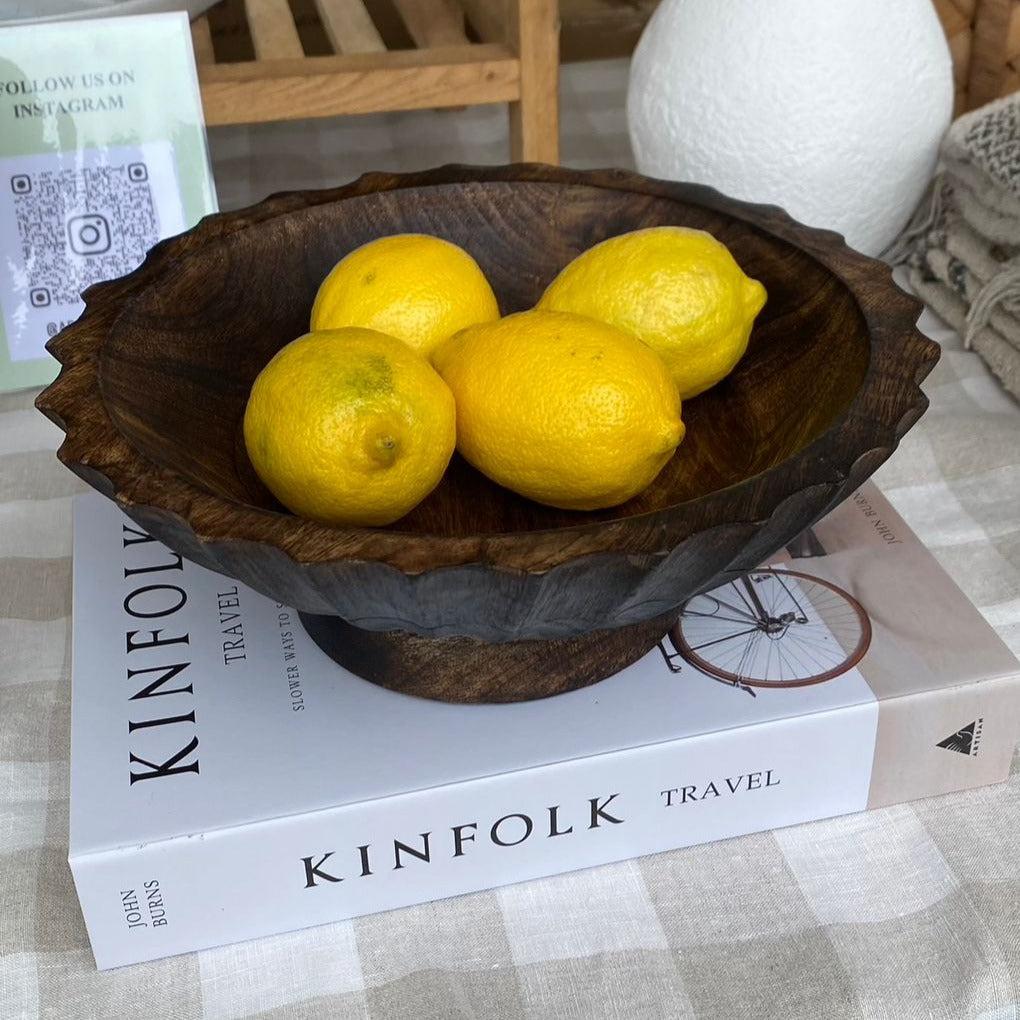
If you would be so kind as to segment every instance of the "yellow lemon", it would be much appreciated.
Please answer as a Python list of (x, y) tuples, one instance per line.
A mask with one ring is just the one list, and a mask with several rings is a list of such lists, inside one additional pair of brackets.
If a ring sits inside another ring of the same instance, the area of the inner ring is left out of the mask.
[(678, 226), (664, 226), (640, 230), (607, 239), (581, 254), (565, 267), (547, 288), (537, 307), (589, 315), (635, 334), (664, 359), (679, 387), (681, 399), (691, 398), (719, 382), (730, 373), (746, 350), (753, 322), (767, 299), (763, 284), (745, 275), (725, 245), (706, 232)]
[(351, 326), (370, 328), (395, 336), (426, 357), (436, 345), (464, 327), (499, 318), (498, 304), (490, 285), (474, 259), (459, 246), (430, 235), (402, 234), (379, 238), (352, 251), (336, 265), (321, 284), (312, 307), (310, 326), (313, 331)]
[(508, 316), (498, 322), (473, 326), (453, 336), (434, 352), (433, 362), (454, 393), (457, 407), (458, 450), (474, 466), (496, 482), (538, 502), (567, 509), (588, 510), (619, 505), (649, 486), (672, 455), (684, 434), (676, 386), (660, 358), (633, 336), (605, 323), (572, 314), (534, 310)]
[(384, 525), (400, 518), (425, 497), (439, 482), (455, 447), (455, 405), (448, 387), (424, 359), (393, 337), (369, 329), (351, 328), (310, 333), (283, 347), (255, 379), (244, 415), (244, 436), (249, 458), (261, 479), (282, 504), (296, 514), (330, 525)]

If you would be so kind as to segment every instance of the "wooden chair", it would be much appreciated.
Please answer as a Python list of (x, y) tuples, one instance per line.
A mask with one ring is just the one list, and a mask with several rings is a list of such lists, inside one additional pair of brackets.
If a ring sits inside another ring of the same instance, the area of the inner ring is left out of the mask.
[(933, 0), (948, 39), (953, 59), (956, 93), (956, 112), (960, 113), (980, 106), (1000, 96), (1009, 94), (1020, 89), (1020, 0)]
[(224, 0), (191, 25), (206, 122), (210, 125), (253, 123), (389, 111), (508, 103), (511, 158), (515, 161), (558, 162), (558, 13), (556, 0), (398, 0), (391, 1), (414, 48), (389, 49), (372, 12), (377, 5), (359, 0)]

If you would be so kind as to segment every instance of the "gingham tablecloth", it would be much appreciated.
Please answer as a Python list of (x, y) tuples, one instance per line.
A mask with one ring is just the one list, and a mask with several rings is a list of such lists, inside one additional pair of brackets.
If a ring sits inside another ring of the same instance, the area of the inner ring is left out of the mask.
[[(685, 850), (101, 974), (95, 970), (67, 864), (71, 499), (82, 487), (52, 456), (60, 433), (32, 409), (34, 392), (0, 396), (0, 1017), (339, 1017), (620, 1018), (651, 1017), (916, 1018), (1011, 1020), (1020, 1014), (1020, 758), (1008, 784)], [(891, 500), (1012, 648), (1020, 652), (1020, 409), (950, 333), (929, 319), (924, 323), (946, 349), (926, 387), (933, 407), (876, 478)], [(500, 110), (369, 117), (335, 124), (220, 130), (211, 135), (221, 205), (234, 206), (282, 188), (322, 186), (370, 169), (403, 169), (450, 161), (505, 160), (505, 121)], [(622, 107), (625, 64), (569, 67), (564, 82), (564, 161), (583, 166), (629, 164)]]

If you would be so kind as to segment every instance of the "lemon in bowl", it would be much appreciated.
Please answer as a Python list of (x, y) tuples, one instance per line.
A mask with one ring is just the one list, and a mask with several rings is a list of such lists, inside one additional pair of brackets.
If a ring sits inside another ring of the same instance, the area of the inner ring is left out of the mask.
[(537, 502), (564, 509), (591, 510), (619, 505), (648, 487), (669, 459), (684, 436), (680, 402), (674, 383), (660, 357), (633, 336), (603, 322), (568, 313), (530, 310), (463, 330), (438, 347), (432, 361), (454, 394), (457, 410), (458, 448), (467, 461), (495, 482)]
[(766, 301), (766, 290), (760, 282), (747, 276), (724, 244), (705, 231), (679, 226), (661, 226), (638, 230), (607, 239), (580, 254), (562, 270), (543, 293), (537, 308), (589, 315), (634, 334), (662, 357), (677, 383), (681, 399), (689, 399), (710, 388), (728, 375), (746, 351), (754, 319)]
[(340, 260), (319, 286), (310, 315), (311, 331), (355, 326), (374, 329), (400, 339), (425, 356), (456, 331), (474, 324), (499, 318), (498, 303), (489, 282), (471, 255), (459, 246), (436, 236), (421, 234), (400, 234), (382, 237), (362, 245)]
[(312, 332), (284, 346), (255, 378), (243, 419), (245, 446), (254, 469), (275, 497), (293, 513), (329, 525), (381, 526), (399, 519), (428, 495), (441, 479), (455, 447), (455, 409), (451, 391), (428, 363), (398, 339), (370, 329), (352, 328)]

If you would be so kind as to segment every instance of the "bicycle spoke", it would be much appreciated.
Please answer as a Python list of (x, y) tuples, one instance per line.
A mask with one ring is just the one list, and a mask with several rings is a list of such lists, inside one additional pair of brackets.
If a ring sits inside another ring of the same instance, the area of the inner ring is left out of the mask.
[(753, 613), (748, 605), (749, 612), (745, 612), (735, 605), (730, 604), (718, 596), (712, 596), (719, 604), (735, 614), (747, 620), (757, 622), (759, 617)]
[(730, 640), (734, 640), (741, 637), (758, 632), (758, 628), (748, 628), (747, 630), (715, 639), (692, 647), (692, 651), (698, 651), (704, 648), (719, 644)]
[[(823, 672), (840, 661), (843, 657), (842, 650), (838, 650), (839, 654), (829, 654), (826, 658), (822, 657), (818, 650), (809, 646), (796, 644), (787, 650), (789, 654), (794, 654), (807, 660), (807, 667), (803, 675), (808, 676), (815, 672)], [(835, 649), (827, 649), (830, 653), (836, 653)]]
[(754, 656), (754, 651), (761, 636), (761, 630), (756, 630), (746, 645), (744, 653), (741, 658), (736, 671), (737, 675), (742, 679), (747, 677), (747, 665), (753, 662)]
[[(782, 647), (777, 649), (778, 658), (781, 664), (780, 669), (780, 675), (779, 679), (782, 681), (788, 679), (795, 679), (797, 675), (795, 669), (789, 665), (788, 659), (784, 656)], [(787, 665), (789, 669), (789, 677), (784, 676), (783, 672), (782, 665)], [(767, 674), (765, 681), (767, 683), (769, 678)]]
[(780, 586), (797, 609), (800, 616), (806, 616), (799, 602), (787, 585), (786, 580), (777, 574), (776, 577)]
[(750, 621), (747, 619), (746, 615), (742, 618), (721, 616), (711, 613), (706, 613), (684, 609), (681, 615), (686, 616), (702, 618), (740, 624), (745, 624)]
[(794, 649), (787, 647), (785, 650), (787, 662), (790, 663), (791, 673), (791, 678), (804, 679), (810, 676), (812, 672), (796, 653)]

